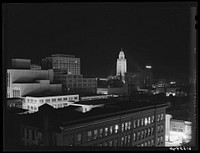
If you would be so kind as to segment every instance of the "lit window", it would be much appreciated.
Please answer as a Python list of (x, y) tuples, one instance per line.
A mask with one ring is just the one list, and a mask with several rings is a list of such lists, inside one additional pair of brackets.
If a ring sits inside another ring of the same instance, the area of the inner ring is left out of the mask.
[(124, 137), (122, 137), (121, 140), (121, 146), (125, 145), (124, 144)]
[(158, 114), (157, 122), (158, 121), (159, 123), (160, 119), (160, 114)]
[(122, 133), (124, 130), (124, 122), (123, 124), (122, 122), (121, 127)]
[(157, 141), (158, 146), (160, 143), (160, 138), (158, 136)]
[(98, 130), (94, 130), (94, 139), (97, 139), (98, 137)]
[(147, 146), (147, 142), (145, 142), (144, 144), (145, 148)]
[(105, 134), (106, 137), (108, 134), (108, 128), (106, 126), (104, 133), (105, 131), (104, 135)]
[(148, 128), (148, 136), (152, 135), (151, 134), (151, 128)]
[(148, 117), (148, 124), (151, 124), (151, 119), (152, 118)]
[(102, 127), (99, 131), (99, 136), (102, 137), (103, 135), (103, 131)]
[(145, 145), (142, 143), (141, 146), (142, 147)]
[(160, 118), (161, 122), (164, 118), (164, 115), (162, 113)]
[(131, 122), (129, 120), (128, 125), (128, 129), (131, 129)]
[(128, 143), (130, 143), (130, 139), (131, 139), (130, 135), (128, 135)]
[(128, 123), (126, 121), (125, 126), (125, 132), (128, 128)]
[(142, 117), (141, 122), (141, 126), (143, 126), (144, 119)]
[(137, 123), (137, 127), (141, 126), (140, 125), (140, 120), (138, 119)]
[(148, 122), (146, 117), (145, 120), (145, 125), (147, 125), (147, 121)]
[(133, 141), (136, 141), (136, 133), (133, 133)]
[(154, 123), (154, 114), (151, 119), (151, 123)]
[(113, 126), (110, 126), (110, 134), (114, 133), (113, 132)]
[(117, 125), (115, 125), (115, 133), (118, 133), (119, 126)]

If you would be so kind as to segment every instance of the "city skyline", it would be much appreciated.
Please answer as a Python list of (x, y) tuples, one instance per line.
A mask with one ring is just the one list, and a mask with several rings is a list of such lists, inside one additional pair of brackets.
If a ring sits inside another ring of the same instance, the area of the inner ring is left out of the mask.
[(64, 3), (38, 4), (7, 4), (4, 10), (4, 49), (8, 66), (12, 58), (27, 58), (32, 60), (34, 64), (39, 64), (42, 58), (55, 54), (65, 54), (74, 55), (81, 59), (81, 73), (85, 75), (103, 76), (115, 75), (116, 71), (116, 62), (119, 53), (122, 47), (127, 60), (127, 72), (134, 72), (142, 69), (147, 65), (152, 65), (152, 71), (159, 75), (176, 75), (188, 77), (190, 69), (190, 11), (189, 7), (182, 5), (179, 6), (175, 5), (164, 5), (161, 7), (157, 5), (144, 6), (133, 3), (81, 3), (77, 4), (71, 3)]

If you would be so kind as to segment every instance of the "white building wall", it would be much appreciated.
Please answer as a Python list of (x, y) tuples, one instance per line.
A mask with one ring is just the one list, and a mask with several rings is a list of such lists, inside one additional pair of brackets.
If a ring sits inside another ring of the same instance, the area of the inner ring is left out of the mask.
[[(8, 80), (7, 87), (7, 96), (8, 98), (12, 98), (13, 96), (13, 88), (17, 87), (20, 88), (21, 92), (21, 96), (26, 95), (24, 94), (29, 93), (32, 91), (39, 90), (37, 89), (42, 88), (41, 92), (45, 87), (47, 91), (47, 89), (50, 88), (49, 83), (52, 83), (53, 81), (53, 70), (30, 70), (12, 69), (8, 69), (7, 72), (7, 82)], [(45, 83), (45, 81), (43, 81), (44, 84), (40, 83), (32, 83), (38, 80), (42, 79), (41, 80), (46, 80), (46, 84)], [(61, 86), (60, 84), (59, 86)], [(50, 81), (47, 81), (48, 80)]]
[(27, 70), (13, 69), (9, 69), (8, 68), (7, 73), (10, 73), (10, 77), (11, 83), (16, 82), (31, 82), (37, 80), (50, 80), (51, 84), (53, 81), (53, 71), (52, 69), (46, 70)]
[(50, 105), (55, 108), (61, 108), (69, 106), (71, 103), (78, 102), (79, 100), (79, 95), (65, 95), (63, 96), (57, 96), (41, 97), (31, 97), (29, 96), (25, 97), (25, 102), (24, 102), (22, 107), (24, 108), (22, 109), (26, 109), (32, 112), (37, 112), (39, 107), (44, 104), (46, 103)]
[(12, 97), (13, 97), (13, 93), (12, 89), (15, 88), (19, 88), (21, 93), (21, 97), (22, 97), (29, 94), (34, 94), (42, 92), (47, 91), (55, 93), (61, 93), (62, 89), (62, 85), (60, 84), (50, 84), (34, 83), (20, 83), (22, 84), (15, 83), (17, 84), (13, 84), (11, 90), (10, 94), (11, 96)]

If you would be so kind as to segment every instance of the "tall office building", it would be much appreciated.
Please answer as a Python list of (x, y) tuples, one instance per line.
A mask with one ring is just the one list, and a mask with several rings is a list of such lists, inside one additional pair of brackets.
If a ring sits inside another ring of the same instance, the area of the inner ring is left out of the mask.
[(56, 54), (52, 54), (54, 55), (51, 55), (51, 57), (47, 57), (44, 59), (42, 59), (42, 69), (54, 69), (54, 71), (59, 71), (64, 72), (68, 74), (75, 75), (80, 75), (80, 58), (77, 58), (73, 55)]
[(143, 82), (144, 80), (143, 84), (143, 88), (147, 88), (148, 89), (152, 87), (153, 78), (151, 69), (152, 69), (152, 66), (146, 66), (144, 71), (142, 72), (143, 78)]
[(127, 71), (127, 66), (124, 51), (123, 53), (122, 48), (119, 54), (119, 58), (117, 60), (117, 70), (116, 74), (117, 76), (121, 76), (124, 83), (125, 81), (125, 74)]

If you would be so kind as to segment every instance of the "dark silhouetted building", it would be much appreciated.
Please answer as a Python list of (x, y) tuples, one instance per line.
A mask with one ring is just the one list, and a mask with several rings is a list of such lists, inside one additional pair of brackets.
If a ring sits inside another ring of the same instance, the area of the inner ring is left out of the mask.
[(105, 104), (104, 106), (96, 108), (92, 108), (89, 112), (82, 113), (82, 108), (71, 106), (64, 108), (55, 110), (50, 106), (46, 104), (40, 107), (38, 112), (21, 116), (21, 137), (22, 143), (26, 146), (98, 146), (136, 146), (140, 147), (155, 146), (165, 146), (165, 113), (168, 106), (167, 104), (159, 104), (145, 103), (133, 101), (120, 101), (116, 102), (114, 99), (110, 100), (106, 100), (88, 101), (92, 104), (93, 103), (97, 103)]

